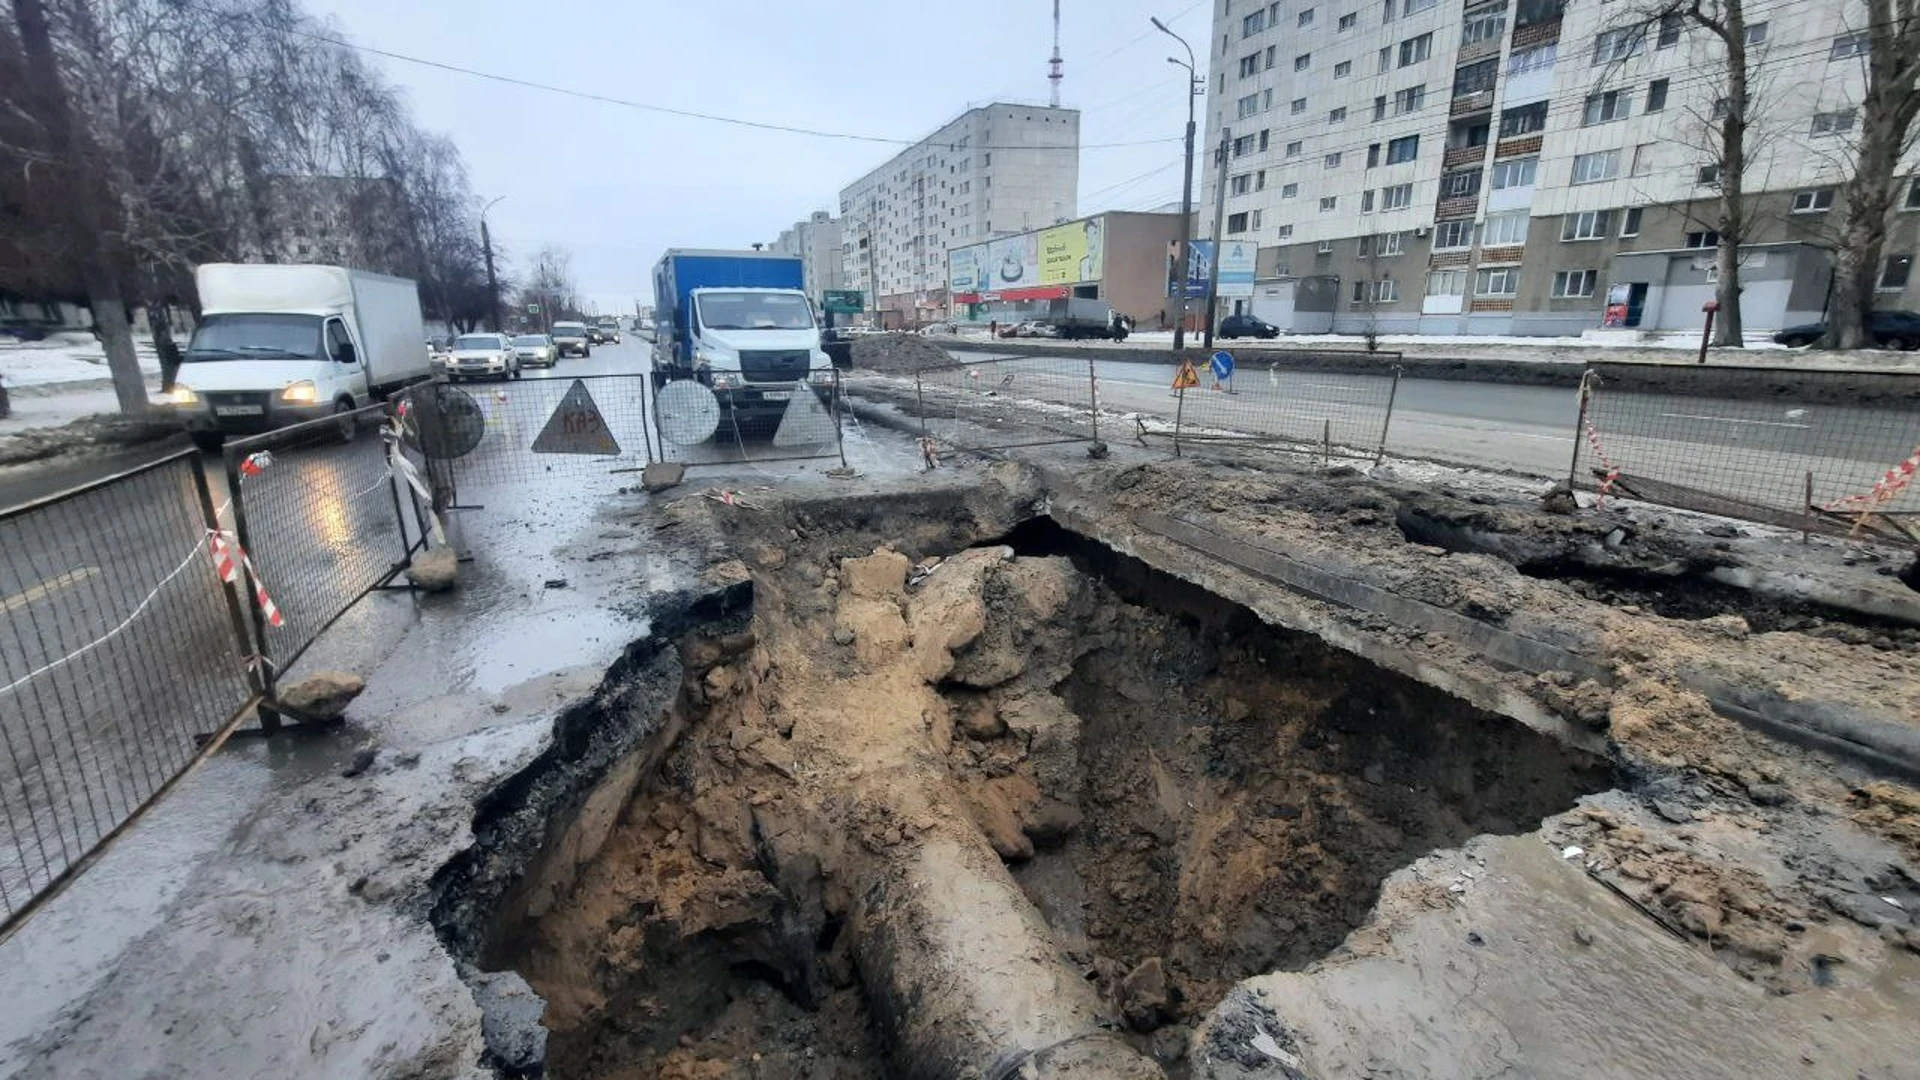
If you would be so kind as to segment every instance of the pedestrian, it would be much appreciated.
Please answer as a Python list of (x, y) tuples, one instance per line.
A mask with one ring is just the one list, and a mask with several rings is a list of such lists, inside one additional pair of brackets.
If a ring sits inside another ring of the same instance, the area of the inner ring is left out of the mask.
[(990, 321), (990, 338), (997, 339), (999, 335), (997, 319), (995, 319)]

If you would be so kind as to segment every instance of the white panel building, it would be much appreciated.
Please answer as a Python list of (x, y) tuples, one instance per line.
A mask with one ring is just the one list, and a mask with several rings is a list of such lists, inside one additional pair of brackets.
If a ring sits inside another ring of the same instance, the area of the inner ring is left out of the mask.
[(832, 217), (826, 210), (814, 211), (806, 221), (798, 222), (782, 232), (770, 246), (770, 251), (802, 258), (805, 292), (818, 303), (825, 290), (845, 288), (840, 220)]
[(876, 296), (889, 324), (923, 321), (947, 315), (947, 251), (987, 239), (1024, 232), (1072, 219), (1077, 215), (1079, 111), (997, 102), (969, 110), (840, 192), (842, 256), (848, 286)]

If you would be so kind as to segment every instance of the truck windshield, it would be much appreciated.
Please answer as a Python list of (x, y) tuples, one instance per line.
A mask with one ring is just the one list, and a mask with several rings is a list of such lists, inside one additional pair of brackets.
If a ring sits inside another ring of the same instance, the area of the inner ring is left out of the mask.
[(697, 299), (701, 325), (709, 329), (724, 330), (776, 329), (783, 330), (809, 330), (814, 326), (809, 305), (804, 297), (792, 294), (737, 292), (702, 293)]
[(204, 316), (195, 331), (183, 358), (183, 362), (203, 362), (239, 359), (318, 359), (321, 355), (321, 317), (312, 315), (280, 314), (212, 314)]

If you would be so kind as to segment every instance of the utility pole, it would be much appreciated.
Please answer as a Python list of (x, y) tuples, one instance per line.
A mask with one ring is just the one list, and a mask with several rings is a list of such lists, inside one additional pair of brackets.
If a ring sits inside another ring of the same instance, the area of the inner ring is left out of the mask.
[(1192, 182), (1196, 136), (1195, 101), (1202, 92), (1204, 84), (1198, 73), (1192, 49), (1185, 39), (1172, 31), (1157, 17), (1150, 17), (1150, 21), (1155, 28), (1179, 42), (1185, 48), (1188, 59), (1184, 62), (1169, 56), (1168, 62), (1185, 68), (1188, 72), (1187, 105), (1188, 117), (1185, 130), (1185, 157), (1179, 238), (1174, 276), (1177, 316), (1173, 349), (1177, 351), (1184, 347), (1188, 295), (1188, 271), (1191, 264), (1192, 220)]
[(1223, 252), (1222, 236), (1226, 191), (1228, 154), (1231, 140), (1230, 128), (1223, 126), (1216, 158), (1216, 198), (1212, 232), (1213, 250), (1208, 279), (1205, 309), (1206, 324), (1204, 330), (1203, 347), (1211, 351), (1213, 344), (1221, 257)]
[(481, 228), (485, 263), (489, 293), (492, 333), (502, 333), (502, 320), (500, 294), (496, 273), (494, 254), (486, 215), (493, 205), (506, 197), (501, 195), (484, 205), (481, 215)]

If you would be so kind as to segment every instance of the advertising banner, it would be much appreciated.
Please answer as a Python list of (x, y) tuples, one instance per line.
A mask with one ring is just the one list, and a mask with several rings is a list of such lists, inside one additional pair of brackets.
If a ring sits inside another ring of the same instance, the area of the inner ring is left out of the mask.
[[(1205, 298), (1214, 252), (1214, 243), (1209, 240), (1195, 240), (1190, 242), (1186, 281), (1186, 297), (1191, 298)], [(1177, 295), (1173, 270), (1179, 246), (1176, 241), (1168, 244), (1167, 264), (1168, 270), (1168, 296)]]
[(989, 246), (985, 243), (949, 250), (949, 291), (956, 296), (977, 294), (983, 287), (983, 270)]
[(1104, 249), (1104, 217), (1095, 217), (1050, 228), (1039, 233), (1039, 282), (1050, 285), (1090, 283), (1100, 281), (1103, 271)]
[(1002, 292), (1029, 288), (1040, 284), (1037, 234), (1030, 233), (990, 241), (985, 269), (985, 279), (981, 284), (981, 291)]
[(1217, 295), (1221, 297), (1251, 297), (1253, 292), (1258, 245), (1244, 241), (1228, 241), (1223, 246), (1220, 253)]

